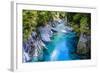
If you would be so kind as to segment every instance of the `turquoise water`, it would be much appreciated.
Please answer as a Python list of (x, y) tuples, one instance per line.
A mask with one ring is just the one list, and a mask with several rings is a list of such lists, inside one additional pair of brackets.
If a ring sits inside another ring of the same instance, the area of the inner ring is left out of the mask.
[(47, 52), (49, 53), (43, 52), (45, 53), (44, 56), (44, 60), (47, 61), (57, 61), (72, 60), (78, 60), (79, 58), (79, 56), (75, 53), (77, 46), (78, 38), (77, 38), (75, 33), (74, 32), (70, 32), (68, 33), (64, 34), (66, 33), (58, 33), (54, 35), (53, 36), (51, 39), (52, 41), (48, 43), (45, 44), (48, 49)]

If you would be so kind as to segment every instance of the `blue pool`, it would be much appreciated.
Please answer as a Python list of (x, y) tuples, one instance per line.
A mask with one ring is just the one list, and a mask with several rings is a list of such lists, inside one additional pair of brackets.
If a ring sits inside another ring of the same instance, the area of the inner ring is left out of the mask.
[[(45, 61), (57, 61), (72, 60), (79, 60), (79, 57), (75, 52), (77, 48), (78, 37), (77, 39), (75, 32), (70, 32), (68, 33), (58, 33), (54, 35), (53, 36), (51, 39), (52, 41), (48, 43), (45, 43), (45, 44), (48, 49), (46, 52), (43, 53), (45, 53), (44, 56)], [(46, 53), (47, 52), (49, 53)]]

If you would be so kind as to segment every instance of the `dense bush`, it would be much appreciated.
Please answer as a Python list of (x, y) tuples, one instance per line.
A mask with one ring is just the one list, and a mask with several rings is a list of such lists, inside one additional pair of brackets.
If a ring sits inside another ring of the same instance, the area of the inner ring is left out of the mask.
[(77, 33), (79, 37), (80, 33), (84, 33), (88, 34), (92, 33), (90, 32), (91, 30), (91, 14), (87, 13), (68, 13), (67, 16), (67, 18), (69, 22), (71, 27), (73, 27), (75, 32), (77, 32)]
[(69, 24), (67, 24), (73, 28), (76, 33), (77, 31), (77, 35), (79, 36), (81, 32), (82, 33), (90, 34), (91, 26), (91, 18), (90, 20), (91, 16), (90, 18), (91, 15), (88, 13), (77, 13), (67, 12), (63, 12), (49, 11), (42, 11), (28, 10), (23, 10), (23, 41), (26, 41), (34, 28), (35, 30), (38, 26), (43, 25), (43, 22), (47, 21), (51, 21), (55, 20), (55, 19), (60, 17), (61, 16), (66, 19), (66, 17)]

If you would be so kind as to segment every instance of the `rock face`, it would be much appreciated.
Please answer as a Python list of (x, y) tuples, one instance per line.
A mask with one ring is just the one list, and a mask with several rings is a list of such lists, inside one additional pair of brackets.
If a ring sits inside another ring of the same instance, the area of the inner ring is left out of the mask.
[(81, 34), (79, 40), (77, 47), (77, 53), (80, 54), (84, 54), (82, 55), (87, 54), (90, 52), (90, 48), (91, 44), (89, 43), (91, 43), (90, 38), (90, 36), (86, 36), (85, 34)]
[(39, 27), (39, 30), (42, 40), (46, 42), (50, 42), (52, 40), (50, 38), (52, 35), (51, 27), (48, 25), (47, 26), (41, 27)]
[(74, 29), (67, 25), (68, 24), (64, 21), (66, 20), (60, 19), (59, 18), (58, 23), (54, 24), (57, 25), (53, 28), (55, 28), (57, 32), (67, 33), (73, 30)]

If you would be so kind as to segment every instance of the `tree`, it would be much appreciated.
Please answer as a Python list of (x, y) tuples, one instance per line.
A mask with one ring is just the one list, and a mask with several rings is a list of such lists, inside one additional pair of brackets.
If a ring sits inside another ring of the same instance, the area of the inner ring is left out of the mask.
[(40, 11), (36, 10), (38, 11), (34, 10), (23, 10), (23, 41), (27, 41), (28, 38), (32, 32), (33, 29), (35, 29), (40, 26), (43, 25), (43, 24), (45, 21), (49, 22), (47, 21), (53, 21), (55, 18), (60, 16), (60, 15), (64, 16), (64, 12), (50, 11)]

